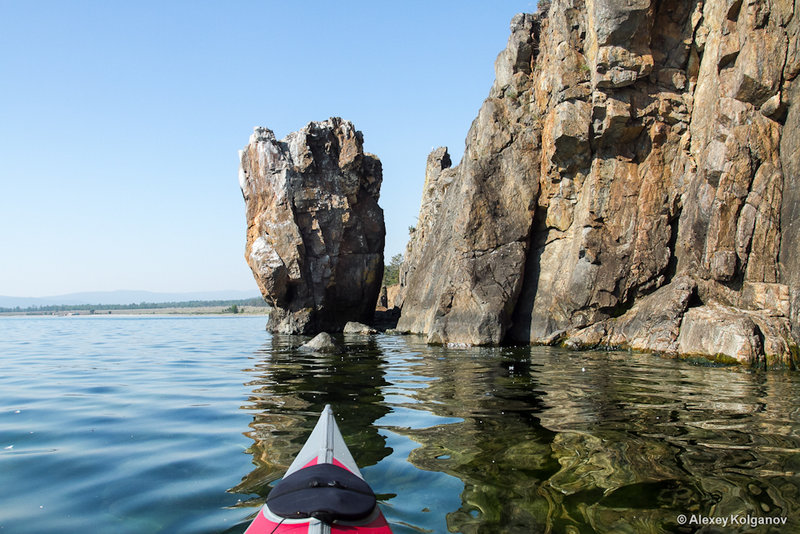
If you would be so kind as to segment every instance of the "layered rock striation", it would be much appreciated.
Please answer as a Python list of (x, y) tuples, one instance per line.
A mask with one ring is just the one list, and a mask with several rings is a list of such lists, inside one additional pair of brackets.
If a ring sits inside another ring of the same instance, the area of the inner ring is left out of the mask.
[(687, 354), (722, 355), (748, 362), (791, 362), (800, 338), (800, 108), (798, 101), (800, 62), (800, 14), (792, 0), (584, 0), (554, 0), (546, 11), (514, 17), (508, 47), (497, 57), (495, 82), (467, 136), (465, 153), (460, 165), (452, 168), (445, 148), (430, 155), (418, 227), (410, 241), (401, 278), (403, 309), (398, 329), (426, 334), (430, 342), (483, 344), (564, 342), (574, 346), (609, 346)]
[(240, 154), (239, 180), (246, 206), (247, 230), (246, 259), (265, 298), (273, 307), (267, 327), (271, 332), (291, 334), (310, 334), (325, 331), (341, 331), (348, 321), (369, 322), (372, 318), (382, 279), (385, 230), (382, 210), (378, 204), (382, 175), (381, 163), (375, 156), (363, 152), (363, 135), (348, 121), (332, 118), (323, 122), (314, 122), (278, 141), (272, 131), (266, 128), (255, 128), (249, 143)]

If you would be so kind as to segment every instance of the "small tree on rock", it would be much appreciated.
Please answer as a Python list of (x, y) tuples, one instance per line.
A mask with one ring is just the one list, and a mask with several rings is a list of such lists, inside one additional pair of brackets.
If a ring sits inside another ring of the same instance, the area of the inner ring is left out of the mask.
[(403, 262), (403, 258), (402, 254), (395, 254), (390, 260), (388, 264), (384, 267), (383, 285), (388, 286), (396, 284), (399, 282), (399, 272)]

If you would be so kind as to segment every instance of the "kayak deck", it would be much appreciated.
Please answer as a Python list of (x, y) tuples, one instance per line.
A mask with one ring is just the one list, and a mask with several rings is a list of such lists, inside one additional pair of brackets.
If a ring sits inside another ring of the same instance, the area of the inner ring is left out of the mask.
[(330, 405), (326, 405), (313, 431), (281, 480), (272, 491), (245, 534), (270, 534), (274, 533), (311, 534), (365, 533), (372, 534), (391, 534), (391, 530), (376, 502), (374, 494), (364, 479), (347, 446), (336, 423)]

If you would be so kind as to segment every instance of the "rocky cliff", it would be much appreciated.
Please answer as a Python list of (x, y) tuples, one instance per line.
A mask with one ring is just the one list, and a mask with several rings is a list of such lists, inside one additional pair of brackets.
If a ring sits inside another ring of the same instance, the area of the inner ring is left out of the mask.
[(446, 149), (437, 149), (429, 158), (419, 223), (409, 244), (401, 277), (403, 309), (398, 329), (426, 334), (430, 342), (481, 344), (512, 342), (624, 347), (684, 354), (722, 355), (746, 362), (791, 362), (800, 336), (800, 113), (798, 103), (800, 60), (800, 11), (793, 0), (555, 0), (538, 13), (515, 16), (508, 45), (495, 61), (496, 81), (470, 129), (462, 162), (453, 169)]
[(245, 255), (263, 295), (274, 308), (269, 317), (268, 330), (278, 333), (309, 334), (323, 331), (340, 331), (348, 321), (369, 322), (372, 318), (382, 279), (385, 230), (382, 210), (378, 204), (382, 175), (381, 163), (376, 157), (363, 152), (363, 136), (349, 121), (333, 118), (323, 122), (314, 122), (278, 141), (268, 128), (256, 128), (244, 150), (240, 152), (239, 181), (246, 205), (247, 238)]

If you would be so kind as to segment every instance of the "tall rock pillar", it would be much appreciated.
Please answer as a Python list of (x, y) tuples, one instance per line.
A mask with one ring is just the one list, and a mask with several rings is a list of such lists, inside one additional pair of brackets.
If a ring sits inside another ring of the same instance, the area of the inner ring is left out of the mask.
[(383, 169), (378, 158), (363, 151), (363, 136), (349, 121), (332, 118), (323, 122), (314, 122), (278, 141), (272, 131), (266, 128), (255, 128), (248, 145), (240, 153), (239, 181), (246, 205), (247, 230), (246, 259), (265, 298), (273, 307), (267, 327), (270, 332), (289, 334), (310, 334), (322, 331), (340, 331), (348, 321), (370, 322), (372, 318), (382, 279), (385, 232), (383, 211), (378, 204)]

